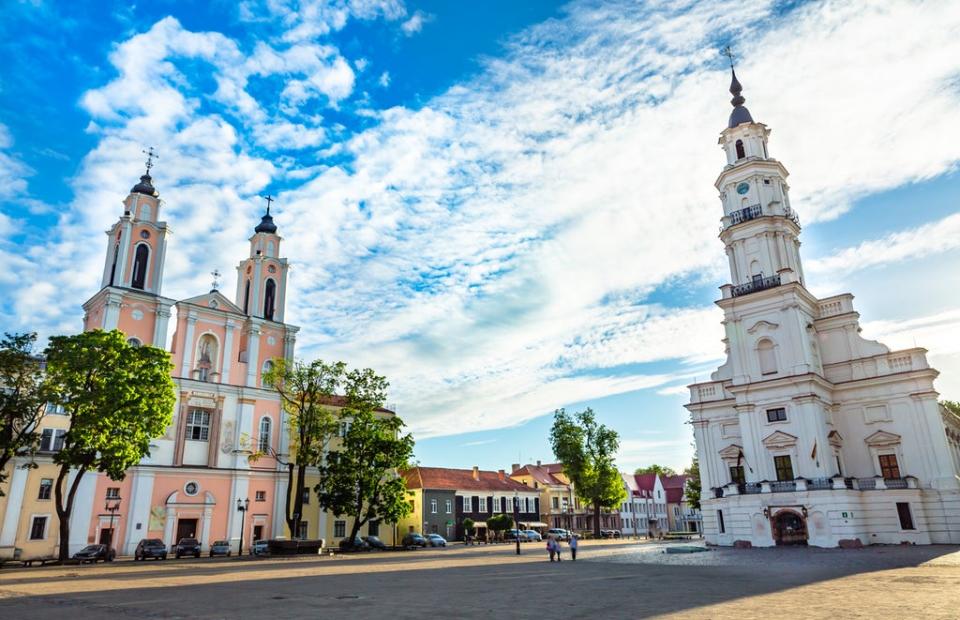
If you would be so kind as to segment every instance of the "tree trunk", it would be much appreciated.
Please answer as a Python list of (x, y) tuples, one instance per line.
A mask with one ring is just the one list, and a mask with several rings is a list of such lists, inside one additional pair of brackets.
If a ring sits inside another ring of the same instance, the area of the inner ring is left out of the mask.
[(55, 505), (59, 522), (59, 561), (63, 562), (69, 559), (69, 539), (70, 529), (69, 520), (72, 513), (74, 499), (81, 479), (87, 467), (80, 468), (68, 492), (65, 506), (63, 502), (63, 483), (69, 472), (70, 466), (65, 464), (60, 467), (55, 488)]
[(594, 502), (593, 506), (594, 508), (594, 535), (596, 538), (600, 538), (600, 529), (601, 531), (600, 522), (600, 518), (601, 508), (599, 502)]

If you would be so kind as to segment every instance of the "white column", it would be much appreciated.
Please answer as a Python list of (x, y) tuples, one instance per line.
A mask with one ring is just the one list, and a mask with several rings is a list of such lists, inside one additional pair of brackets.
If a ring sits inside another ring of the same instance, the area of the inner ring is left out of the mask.
[(166, 516), (164, 528), (164, 544), (168, 547), (178, 542), (174, 540), (174, 531), (176, 516), (176, 512), (174, 506), (166, 506)]
[(231, 319), (227, 319), (225, 323), (225, 333), (221, 371), (221, 383), (230, 383), (230, 377), (231, 363), (233, 356), (233, 335), (236, 328), (236, 322)]
[[(13, 465), (13, 472), (6, 493), (7, 504), (3, 522), (0, 532), (0, 547), (13, 547), (16, 541), (25, 489), (29, 470), (22, 468), (20, 463), (14, 460)], [(53, 523), (49, 527), (53, 527)]]
[(166, 348), (167, 333), (169, 320), (171, 315), (169, 303), (159, 302), (157, 308), (155, 326), (153, 338), (153, 345), (162, 348)]
[(248, 359), (247, 366), (247, 376), (246, 385), (250, 387), (257, 387), (257, 378), (260, 370), (259, 359), (259, 349), (260, 325), (251, 325), (248, 333), (247, 346)]
[(263, 309), (261, 305), (262, 259), (253, 258), (251, 262), (253, 269), (251, 285), (250, 304), (248, 308), (248, 315), (256, 317), (263, 317)]
[(108, 292), (106, 299), (104, 311), (103, 330), (110, 331), (117, 328), (119, 320), (119, 316), (122, 302), (122, 296), (116, 293)]
[(280, 281), (277, 293), (277, 304), (275, 310), (275, 320), (282, 322), (284, 321), (288, 267), (285, 263), (281, 267), (281, 272)]
[(194, 312), (190, 311), (185, 321), (187, 324), (183, 346), (182, 364), (181, 371), (181, 376), (188, 378), (192, 378), (192, 355), (194, 347), (194, 335), (197, 318)]
[(133, 555), (139, 539), (146, 537), (148, 532), (154, 479), (154, 471), (147, 469), (132, 471), (131, 496), (128, 500), (128, 516), (125, 531), (126, 539), (122, 548), (121, 554), (126, 555)]
[[(237, 500), (249, 499), (249, 479), (244, 475), (241, 474), (234, 477), (231, 492), (231, 501), (228, 509), (230, 516), (228, 522), (228, 534), (231, 541), (234, 542), (239, 540), (241, 528), (241, 513), (237, 509)], [(245, 536), (245, 544), (249, 544), (249, 539)]]
[(167, 245), (165, 231), (160, 234), (156, 258), (154, 265), (154, 271), (152, 281), (152, 289), (156, 294), (160, 295), (163, 275), (166, 249)]
[[(90, 524), (96, 505), (94, 500), (101, 499), (95, 497), (97, 478), (99, 474), (95, 472), (86, 472), (82, 478), (76, 493), (72, 513), (70, 519), (70, 534), (69, 549), (71, 554), (77, 552), (88, 544), (88, 540)], [(68, 490), (76, 475), (76, 470), (70, 472), (67, 483)]]
[[(288, 481), (284, 472), (279, 472), (275, 480), (273, 518), (273, 532), (272, 536), (275, 538), (287, 538), (287, 534), (286, 513), (285, 506)], [(281, 433), (281, 435), (286, 435), (286, 433)], [(301, 520), (305, 516), (301, 515)]]
[(124, 216), (121, 226), (121, 234), (119, 243), (120, 247), (120, 253), (117, 264), (117, 269), (114, 280), (115, 286), (130, 287), (130, 279), (127, 268), (127, 261), (130, 253), (131, 237), (131, 224), (129, 216)]
[(201, 536), (199, 541), (201, 545), (201, 551), (207, 551), (209, 548), (211, 522), (212, 518), (212, 507), (206, 506), (203, 511), (201, 525)]

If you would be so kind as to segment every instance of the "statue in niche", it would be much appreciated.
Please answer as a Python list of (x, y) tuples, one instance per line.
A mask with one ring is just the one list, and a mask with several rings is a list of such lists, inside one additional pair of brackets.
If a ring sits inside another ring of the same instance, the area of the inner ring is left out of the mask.
[(222, 439), (220, 447), (223, 454), (229, 454), (233, 451), (234, 435), (234, 421), (226, 421), (223, 425), (223, 430)]

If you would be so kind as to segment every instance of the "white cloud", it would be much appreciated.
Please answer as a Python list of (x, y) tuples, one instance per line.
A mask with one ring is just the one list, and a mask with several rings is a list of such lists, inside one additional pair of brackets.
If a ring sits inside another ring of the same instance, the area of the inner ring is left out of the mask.
[(808, 261), (805, 266), (807, 271), (813, 273), (843, 273), (878, 265), (920, 258), (960, 248), (960, 212), (915, 228), (894, 233), (879, 239), (865, 241), (854, 247), (847, 248), (828, 256)]
[[(25, 164), (16, 156), (4, 151), (9, 150), (13, 145), (14, 141), (7, 126), (0, 122), (0, 200), (6, 200), (25, 193), (27, 189), (27, 178), (33, 174), (33, 170)], [(0, 213), (0, 217), (4, 218), (8, 217)], [(0, 221), (0, 231), (4, 223)]]
[(424, 13), (423, 11), (417, 10), (412, 16), (401, 24), (401, 31), (407, 36), (412, 36), (421, 31), (425, 23), (432, 21), (433, 17), (432, 15)]
[(383, 71), (378, 79), (378, 83), (381, 87), (385, 88), (389, 86), (391, 80), (390, 75), (388, 71)]

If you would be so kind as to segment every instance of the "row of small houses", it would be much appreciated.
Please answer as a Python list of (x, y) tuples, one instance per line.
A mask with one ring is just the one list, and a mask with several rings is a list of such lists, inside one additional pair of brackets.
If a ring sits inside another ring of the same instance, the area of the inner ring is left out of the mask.
[[(501, 513), (516, 514), (523, 528), (543, 531), (554, 527), (585, 533), (594, 531), (594, 515), (591, 507), (580, 501), (570, 480), (564, 473), (561, 464), (543, 464), (539, 461), (535, 464), (513, 465), (511, 471), (428, 467), (417, 467), (403, 472), (413, 513), (399, 524), (401, 532), (437, 533), (449, 540), (464, 539), (463, 519), (473, 520), (480, 539), (487, 535), (486, 519)], [(687, 503), (684, 491), (687, 476), (671, 476), (622, 474), (627, 498), (616, 511), (603, 511), (600, 515), (600, 529), (617, 531), (626, 536), (659, 536), (669, 531), (701, 532), (700, 514)]]

